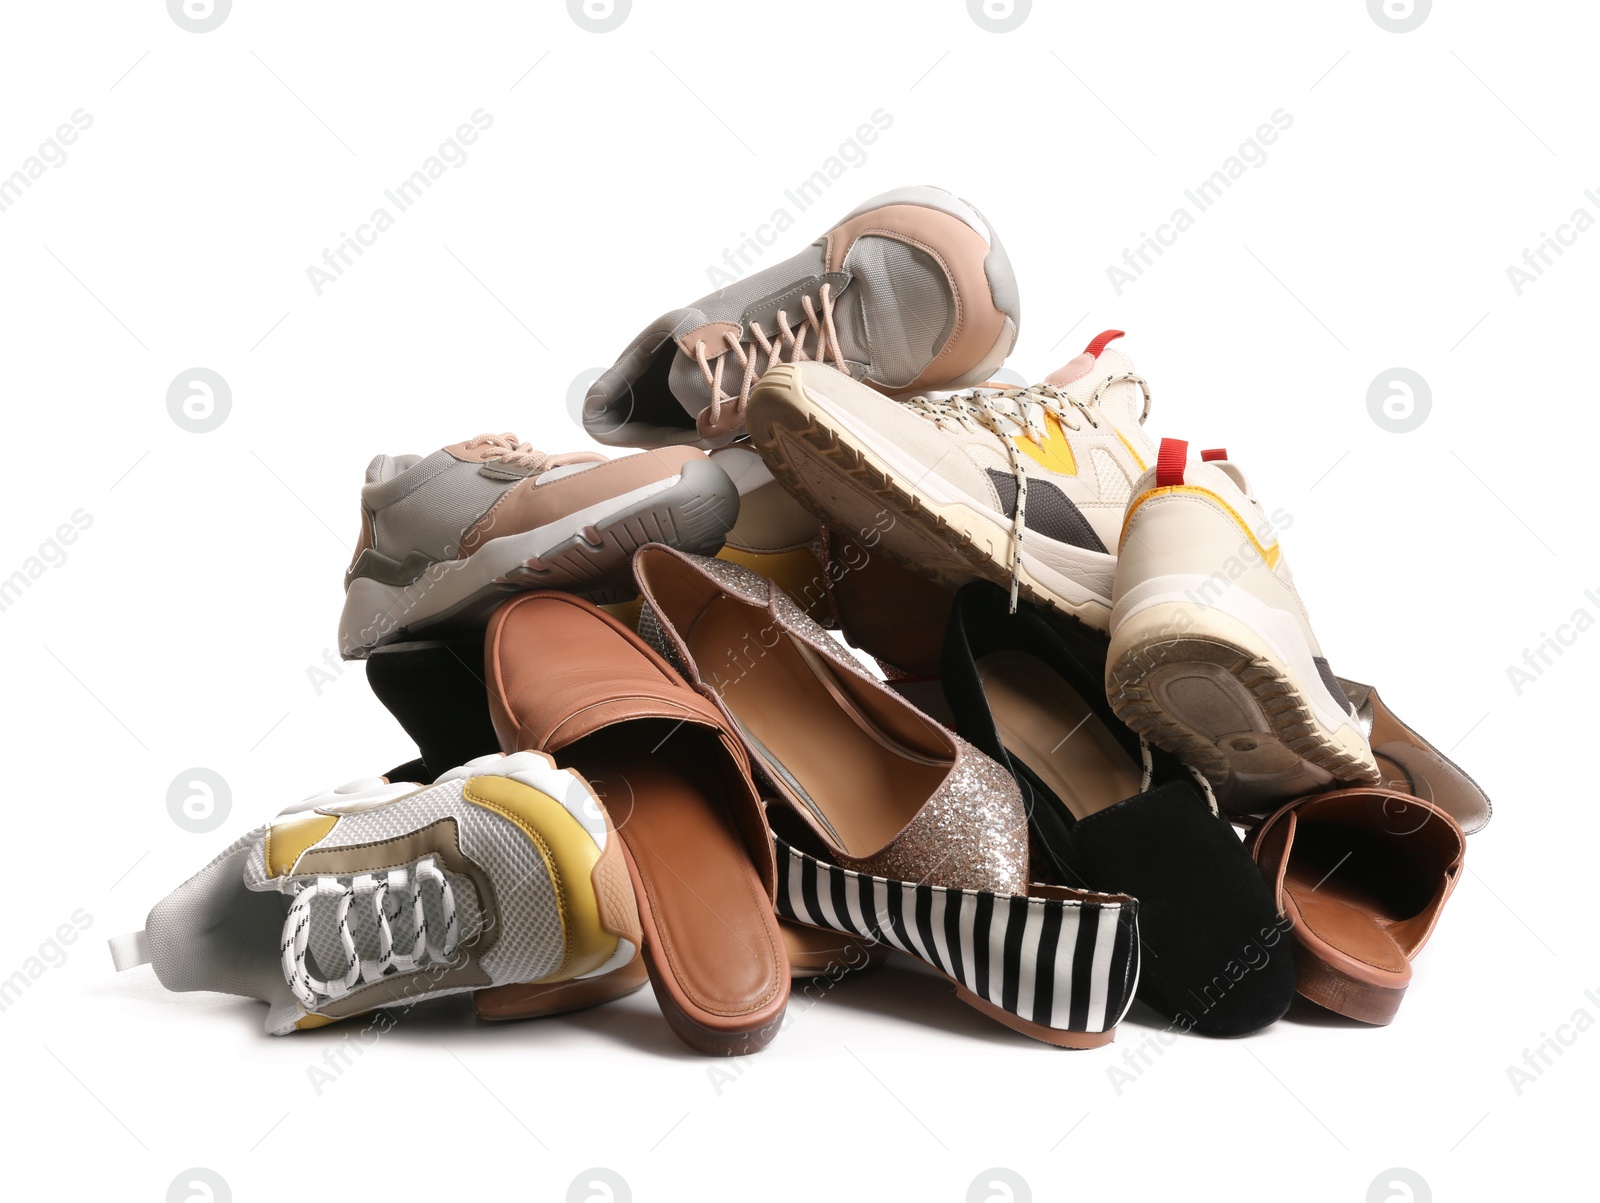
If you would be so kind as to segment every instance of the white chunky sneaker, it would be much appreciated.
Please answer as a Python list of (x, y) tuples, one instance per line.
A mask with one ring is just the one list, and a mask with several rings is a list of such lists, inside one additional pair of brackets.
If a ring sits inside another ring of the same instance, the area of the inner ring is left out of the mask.
[(975, 579), (989, 579), (1036, 603), (1062, 611), (1104, 631), (1109, 623), (1116, 558), (1113, 550), (1133, 483), (1156, 456), (1142, 425), (1149, 412), (1149, 389), (1125, 355), (1108, 345), (1122, 333), (1109, 330), (1095, 338), (1083, 353), (1039, 384), (1021, 389), (985, 388), (892, 400), (821, 364), (782, 365), (767, 371), (754, 390), (747, 420), (752, 442), (778, 480), (835, 529), (951, 590)]
[(210, 990), (256, 998), (270, 1005), (265, 1028), (276, 1036), (376, 1010), (489, 987), (593, 980), (628, 966), (640, 945), (639, 921), (621, 845), (603, 808), (584, 779), (532, 751), (481, 757), (443, 775), (431, 786), (367, 779), (307, 800), (243, 836), (151, 910), (143, 931), (109, 941), (119, 971), (149, 962), (163, 985), (173, 991)]
[(1321, 652), (1272, 527), (1239, 469), (1220, 451), (1205, 451), (1202, 463), (1187, 463), (1187, 443), (1169, 438), (1162, 442), (1156, 466), (1139, 478), (1127, 511), (1119, 546), (1106, 683), (1113, 710), (1135, 731), (1206, 775), (1222, 804), (1235, 813), (1257, 813), (1296, 795), (1333, 786), (1377, 783), (1380, 775), (1353, 706)]

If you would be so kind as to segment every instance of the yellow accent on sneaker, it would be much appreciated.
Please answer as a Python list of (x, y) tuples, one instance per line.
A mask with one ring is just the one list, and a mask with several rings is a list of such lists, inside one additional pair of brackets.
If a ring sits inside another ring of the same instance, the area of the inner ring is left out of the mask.
[(337, 816), (325, 815), (315, 811), (309, 811), (278, 820), (269, 826), (263, 844), (265, 866), (268, 878), (276, 878), (290, 873), (301, 856), (330, 832), (339, 820)]
[(512, 822), (528, 837), (541, 854), (550, 875), (563, 928), (565, 949), (559, 968), (539, 981), (552, 982), (578, 977), (602, 966), (617, 949), (617, 937), (602, 927), (592, 876), (601, 853), (590, 833), (558, 802), (531, 786), (506, 777), (480, 776), (469, 779), (462, 789), (463, 798)]
[(1125, 516), (1118, 548), (1119, 554), (1130, 523), (1137, 510), (1150, 500), (1165, 495), (1196, 495), (1212, 501), (1230, 515), (1264, 562), (1270, 568), (1275, 568), (1281, 558), (1281, 547), (1276, 540), (1270, 548), (1263, 545), (1259, 538), (1236, 509), (1223, 498), (1210, 490), (1194, 485), (1172, 485), (1149, 489), (1130, 504)]
[(1020, 432), (1011, 436), (1019, 450), (1049, 471), (1064, 475), (1075, 476), (1079, 473), (1074, 453), (1059, 419), (1052, 413), (1047, 413), (1045, 417), (1046, 437), (1042, 445)]
[(1147, 469), (1148, 465), (1127, 437), (1119, 430), (1113, 428), (1118, 438), (1129, 453), (1141, 473)]

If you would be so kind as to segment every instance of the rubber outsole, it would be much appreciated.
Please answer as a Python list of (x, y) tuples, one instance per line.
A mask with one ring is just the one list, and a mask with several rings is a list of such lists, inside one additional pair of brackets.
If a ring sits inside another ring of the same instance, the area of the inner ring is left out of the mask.
[[(1117, 717), (1146, 740), (1176, 756), (1208, 779), (1220, 804), (1235, 813), (1254, 813), (1273, 798), (1253, 793), (1245, 781), (1262, 778), (1265, 767), (1280, 775), (1297, 762), (1309, 765), (1333, 781), (1352, 784), (1375, 784), (1380, 776), (1369, 754), (1364, 761), (1326, 734), (1294, 681), (1269, 659), (1215, 636), (1182, 636), (1140, 640), (1122, 647), (1114, 634), (1107, 672), (1108, 699)], [(1170, 671), (1187, 669), (1224, 675), (1239, 687), (1234, 698), (1247, 698), (1264, 731), (1230, 730), (1221, 741), (1205, 733), (1204, 726), (1216, 725), (1209, 715), (1190, 713), (1156, 696), (1161, 678)]]
[[(887, 472), (823, 421), (797, 406), (786, 390), (793, 386), (785, 384), (755, 388), (763, 401), (746, 415), (750, 438), (775, 478), (813, 514), (870, 549), (881, 549), (890, 559), (952, 591), (978, 578), (1011, 588), (1009, 556), (1004, 561)], [(1101, 631), (1109, 628), (1110, 606), (1094, 601), (1074, 604), (1038, 586), (1024, 566), (1019, 581), (1019, 596), (1043, 608), (1065, 614)], [(996, 531), (998, 545), (1009, 548), (1010, 531)]]
[(477, 990), (472, 996), (478, 1018), (490, 1021), (507, 1021), (548, 1017), (594, 1007), (626, 996), (644, 987), (649, 979), (642, 958), (637, 953), (629, 963), (620, 968), (599, 976), (546, 984), (508, 985)]
[(347, 638), (351, 629), (365, 633), (385, 626), (392, 613), (352, 615), (348, 609), (341, 622), (341, 655), (346, 659), (363, 659), (376, 648), (408, 639), (432, 637), (483, 626), (492, 612), (509, 597), (533, 590), (554, 589), (577, 594), (599, 604), (621, 603), (637, 595), (630, 575), (633, 552), (648, 543), (663, 543), (690, 553), (712, 555), (720, 550), (739, 513), (739, 496), (731, 480), (715, 464), (690, 462), (672, 487), (579, 532), (537, 557), (517, 565), (448, 607), (428, 611), (426, 579), (398, 589), (402, 600), (415, 592), (417, 599), (401, 621), (372, 640)]

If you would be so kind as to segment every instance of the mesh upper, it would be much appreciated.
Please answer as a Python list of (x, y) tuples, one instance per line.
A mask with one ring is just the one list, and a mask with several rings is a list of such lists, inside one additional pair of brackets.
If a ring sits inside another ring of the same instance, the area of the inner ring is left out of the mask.
[[(245, 865), (262, 860), (259, 851), (266, 827), (259, 827), (237, 839), (152, 909), (145, 928), (151, 962), (156, 966), (164, 987), (176, 991), (207, 989), (260, 997), (275, 987), (287, 993), (279, 971), (271, 967), (265, 974), (247, 960), (217, 962), (187, 938), (190, 932), (215, 929), (214, 883), (242, 860)], [(262, 909), (279, 923), (288, 903)]]
[(855, 243), (844, 263), (852, 274), (857, 295), (853, 309), (859, 312), (863, 326), (862, 347), (874, 381), (893, 387), (906, 386), (927, 366), (950, 336), (956, 315), (951, 292), (942, 268), (928, 254), (899, 240), (865, 236)]
[[(834, 321), (844, 359), (863, 366), (872, 379), (891, 385), (905, 385), (923, 370), (948, 338), (956, 319), (954, 300), (942, 268), (927, 254), (897, 239), (867, 236), (857, 240), (843, 264), (853, 280), (834, 306)], [(694, 316), (679, 323), (677, 334), (707, 321), (740, 322), (746, 310), (760, 300), (824, 270), (824, 245), (821, 239), (796, 256), (736, 282), (692, 304)], [(676, 353), (668, 373), (669, 388), (688, 412), (696, 414), (710, 402), (710, 388), (693, 357)], [(744, 370), (736, 356), (729, 356), (723, 367), (723, 392), (736, 392)], [(805, 313), (798, 302), (786, 316), (792, 329), (802, 325)], [(807, 354), (817, 359), (814, 339), (809, 339)], [(763, 323), (769, 338), (775, 333), (772, 322)], [(716, 354), (723, 346), (707, 346), (708, 357)]]
[[(337, 896), (321, 894), (311, 901), (312, 920), (308, 943), (314, 973), (325, 980), (343, 976), (345, 956), (336, 925)], [(458, 928), (463, 946), (470, 947), (470, 942), (483, 926), (483, 911), (472, 879), (453, 873), (445, 873), (455, 899)], [(358, 897), (349, 910), (349, 923), (358, 955), (369, 960), (378, 958), (380, 950), (379, 933), (371, 902), (365, 897)], [(415, 936), (412, 904), (409, 893), (402, 896), (391, 894), (387, 905), (394, 952), (409, 956)], [(445, 917), (440, 894), (429, 885), (423, 889), (425, 919), (436, 940), (445, 929)]]
[(463, 534), (495, 501), (518, 481), (492, 478), (479, 472), (480, 465), (461, 461), (441, 449), (389, 479), (363, 487), (362, 502), (373, 515), (374, 546), (380, 554), (402, 560), (410, 551), (422, 552), (434, 560), (453, 559)]
[(380, 809), (343, 816), (333, 831), (316, 846), (320, 849), (350, 846), (394, 838), (420, 829), (448, 815), (456, 819), (461, 851), (485, 870), (495, 890), (499, 913), (499, 939), (479, 963), (497, 981), (516, 982), (536, 980), (557, 970), (565, 951), (564, 933), (545, 861), (520, 828), (503, 817), (461, 799), (462, 781), (458, 779), (426, 789)]
[(1102, 502), (1114, 505), (1119, 509), (1124, 509), (1131, 496), (1131, 484), (1125, 471), (1105, 449), (1097, 447), (1090, 450), (1089, 458), (1095, 469), (1098, 482), (1098, 498)]
[[(827, 235), (789, 259), (770, 265), (682, 308), (671, 310), (654, 320), (591, 385), (583, 409), (584, 425), (599, 442), (617, 446), (720, 445), (732, 436), (726, 431), (703, 441), (692, 421), (708, 407), (712, 391), (692, 352), (684, 355), (674, 340), (708, 322), (742, 323), (755, 303), (805, 285), (816, 302), (815, 279), (824, 273)], [(852, 283), (835, 295), (834, 322), (844, 372), (889, 388), (904, 387), (924, 372), (955, 331), (960, 313), (936, 246), (931, 253), (900, 238), (869, 232), (852, 241), (841, 267)], [(983, 269), (991, 303), (1002, 312), (1013, 344), (1020, 312), (1016, 279), (1005, 253), (987, 220), (967, 203), (943, 189), (924, 185), (898, 188), (865, 200), (837, 223), (834, 229), (883, 207), (906, 205), (949, 214), (986, 241)], [(721, 387), (729, 396), (739, 393), (745, 367), (723, 342), (705, 347), (708, 358), (721, 355)], [(996, 366), (988, 360), (1009, 351), (1009, 344), (981, 363), (947, 375), (946, 384), (971, 383)], [(798, 294), (788, 320), (792, 329), (804, 319)], [(749, 264), (729, 254), (728, 265), (735, 270)], [(805, 356), (818, 358), (813, 339)], [(982, 307), (986, 298), (971, 297), (968, 303)], [(756, 355), (758, 370), (766, 367), (764, 355)], [(770, 310), (761, 305), (757, 316), (768, 318)], [(763, 320), (764, 331), (772, 333), (770, 320)]]

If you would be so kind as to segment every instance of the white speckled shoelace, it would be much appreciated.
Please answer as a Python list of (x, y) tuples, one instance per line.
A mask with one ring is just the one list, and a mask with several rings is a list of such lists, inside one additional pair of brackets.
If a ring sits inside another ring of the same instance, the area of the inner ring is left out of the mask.
[(915, 396), (905, 401), (906, 406), (922, 414), (942, 429), (947, 422), (976, 425), (992, 432), (1005, 444), (1017, 489), (1012, 524), (1010, 567), (1010, 612), (1017, 612), (1023, 544), (1026, 528), (1027, 479), (1017, 445), (1017, 437), (1026, 437), (1042, 448), (1047, 436), (1046, 415), (1054, 416), (1065, 430), (1080, 430), (1084, 420), (1097, 429), (1101, 422), (1095, 407), (1106, 389), (1125, 380), (1137, 383), (1145, 393), (1145, 414), (1149, 408), (1150, 388), (1142, 378), (1129, 373), (1110, 376), (1098, 386), (1088, 402), (1078, 402), (1061, 389), (1048, 384), (991, 393), (976, 392), (960, 393), (939, 397)]
[[(281, 946), (282, 970), (294, 996), (312, 1012), (353, 992), (357, 988), (392, 975), (408, 974), (430, 965), (451, 963), (455, 958), (460, 938), (454, 893), (447, 878), (433, 856), (425, 856), (409, 867), (348, 877), (322, 876), (300, 887), (285, 919)], [(310, 947), (313, 923), (326, 923), (325, 917), (313, 916), (312, 901), (322, 895), (338, 896), (333, 921), (347, 963), (343, 977), (323, 982), (311, 972)], [(391, 922), (400, 912), (390, 915), (385, 905), (390, 893), (411, 895), (413, 940), (409, 954), (395, 952)], [(349, 915), (359, 896), (370, 906), (377, 936), (377, 956), (369, 959), (359, 955)], [(434, 940), (426, 915), (422, 888), (429, 883), (437, 893), (444, 918), (441, 936)]]

